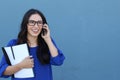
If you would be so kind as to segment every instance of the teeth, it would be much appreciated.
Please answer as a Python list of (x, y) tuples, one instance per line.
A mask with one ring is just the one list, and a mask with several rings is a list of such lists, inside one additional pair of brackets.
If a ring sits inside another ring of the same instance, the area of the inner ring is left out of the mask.
[(31, 30), (37, 32), (39, 30)]

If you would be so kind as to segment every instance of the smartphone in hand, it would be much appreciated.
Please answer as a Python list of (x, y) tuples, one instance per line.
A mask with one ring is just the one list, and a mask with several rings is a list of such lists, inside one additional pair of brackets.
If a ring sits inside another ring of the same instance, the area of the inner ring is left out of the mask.
[(42, 33), (44, 37), (47, 33), (47, 30), (43, 28), (42, 27), (41, 35)]

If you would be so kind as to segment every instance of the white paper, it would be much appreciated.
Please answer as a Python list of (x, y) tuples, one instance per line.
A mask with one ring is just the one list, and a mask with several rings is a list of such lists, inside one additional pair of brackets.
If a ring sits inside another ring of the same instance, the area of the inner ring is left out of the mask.
[[(21, 45), (11, 46), (11, 47), (4, 47), (5, 50), (7, 54), (12, 65), (18, 64), (19, 62), (21, 62), (24, 58), (29, 56), (29, 51), (28, 50), (27, 44), (20, 44)], [(32, 68), (26, 68), (19, 71), (14, 74), (14, 76), (15, 78), (30, 78), (30, 77), (34, 77), (33, 69)], [(13, 53), (12, 53), (12, 50), (13, 50)], [(11, 48), (12, 47), (12, 49)], [(13, 53), (14, 53), (14, 54)], [(14, 56), (13, 56), (14, 55)]]

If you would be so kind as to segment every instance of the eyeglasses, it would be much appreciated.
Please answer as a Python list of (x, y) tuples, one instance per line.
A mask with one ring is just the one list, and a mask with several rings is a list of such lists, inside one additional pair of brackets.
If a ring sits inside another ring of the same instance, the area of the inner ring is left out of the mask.
[(38, 26), (41, 26), (43, 23), (43, 21), (39, 21), (29, 20), (28, 23), (29, 26), (35, 26), (36, 22)]

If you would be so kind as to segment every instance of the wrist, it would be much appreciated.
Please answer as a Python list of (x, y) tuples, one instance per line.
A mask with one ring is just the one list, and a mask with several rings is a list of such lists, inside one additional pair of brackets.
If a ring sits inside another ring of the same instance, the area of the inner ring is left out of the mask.
[(48, 37), (44, 39), (46, 43), (52, 42), (51, 41), (51, 37)]
[(19, 64), (16, 64), (16, 67), (20, 69), (20, 70), (24, 68), (23, 67), (21, 63), (17, 63)]

